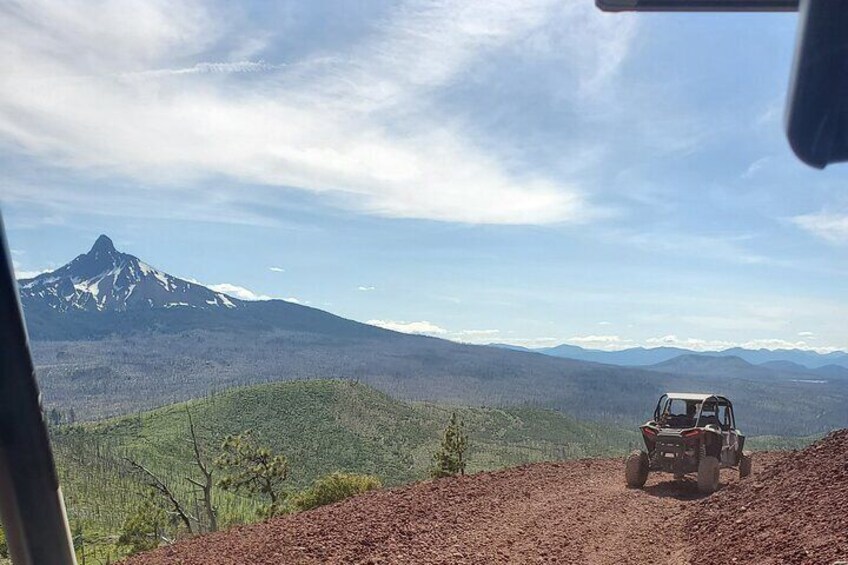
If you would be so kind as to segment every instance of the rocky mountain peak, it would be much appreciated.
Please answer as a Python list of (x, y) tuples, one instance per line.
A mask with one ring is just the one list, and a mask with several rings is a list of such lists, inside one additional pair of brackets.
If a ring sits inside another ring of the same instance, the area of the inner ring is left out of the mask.
[(116, 251), (113, 242), (109, 237), (102, 233), (96, 240), (94, 244), (88, 254), (111, 253), (115, 253)]
[(55, 270), (21, 282), (20, 292), (24, 307), (36, 305), (46, 305), (58, 311), (123, 311), (138, 308), (170, 308), (179, 307), (203, 309), (239, 307), (238, 300), (199, 284), (187, 281), (156, 269), (132, 255), (118, 251), (108, 236), (100, 235), (88, 253), (80, 255), (69, 263)]

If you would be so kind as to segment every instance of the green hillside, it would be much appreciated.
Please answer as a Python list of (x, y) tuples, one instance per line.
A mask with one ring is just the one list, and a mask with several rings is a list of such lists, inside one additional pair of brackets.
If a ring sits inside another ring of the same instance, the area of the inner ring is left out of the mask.
[(399, 401), (358, 382), (334, 381), (300, 381), (262, 385), (239, 389), (133, 416), (124, 417), (79, 428), (67, 434), (84, 433), (88, 440), (128, 450), (138, 457), (178, 467), (191, 457), (187, 440), (187, 409), (207, 436), (216, 438), (250, 429), (273, 449), (286, 454), (292, 465), (291, 481), (296, 487), (332, 470), (356, 471), (378, 475), (387, 484), (400, 484), (424, 478), (441, 432), (454, 410), (463, 419), (472, 441), (468, 468), (473, 471), (540, 460), (570, 458), (619, 453), (638, 439), (635, 433), (596, 424), (579, 422), (557, 412), (530, 408), (486, 408), (456, 407)]
[[(142, 489), (139, 477), (131, 472), (123, 457), (130, 457), (159, 474), (192, 508), (196, 495), (184, 477), (195, 476), (188, 436), (187, 409), (213, 458), (222, 437), (250, 429), (266, 445), (288, 457), (291, 468), (289, 487), (296, 492), (316, 478), (337, 470), (377, 475), (385, 485), (395, 485), (426, 478), (432, 455), (453, 410), (461, 417), (470, 436), (468, 471), (474, 472), (536, 461), (621, 454), (639, 441), (636, 432), (576, 421), (558, 412), (519, 407), (505, 409), (450, 406), (398, 401), (363, 384), (349, 381), (312, 380), (269, 384), (234, 390), (148, 412), (92, 424), (60, 428), (54, 432), (54, 446), (72, 527), (82, 528), (90, 549), (101, 545), (102, 552), (115, 551), (111, 546), (127, 514), (137, 506)], [(255, 519), (256, 502), (219, 491), (216, 502), (224, 525)]]

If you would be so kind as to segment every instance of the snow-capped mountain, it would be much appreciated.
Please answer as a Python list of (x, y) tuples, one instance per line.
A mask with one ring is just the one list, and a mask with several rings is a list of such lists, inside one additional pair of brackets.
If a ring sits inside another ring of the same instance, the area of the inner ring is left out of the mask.
[(18, 281), (22, 301), (25, 308), (31, 304), (44, 304), (58, 311), (124, 311), (138, 309), (186, 307), (199, 309), (238, 308), (241, 304), (239, 300), (197, 284), (173, 276), (158, 270), (134, 256), (116, 250), (111, 239), (104, 235), (100, 235), (89, 252), (81, 255), (55, 271), (44, 273), (34, 278)]

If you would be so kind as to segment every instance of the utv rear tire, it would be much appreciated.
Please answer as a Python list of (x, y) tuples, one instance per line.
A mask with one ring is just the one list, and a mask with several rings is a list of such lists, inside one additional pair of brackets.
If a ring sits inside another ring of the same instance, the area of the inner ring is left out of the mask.
[(647, 480), (649, 472), (649, 459), (646, 452), (638, 450), (634, 450), (626, 459), (625, 473), (626, 483), (629, 488), (639, 488), (643, 487)]
[(744, 478), (750, 476), (752, 473), (752, 466), (753, 462), (751, 452), (743, 451), (740, 459), (738, 467), (739, 471), (739, 477)]
[(710, 494), (716, 491), (719, 485), (720, 471), (720, 464), (718, 458), (711, 456), (706, 456), (701, 459), (698, 467), (697, 480), (698, 490), (702, 493)]

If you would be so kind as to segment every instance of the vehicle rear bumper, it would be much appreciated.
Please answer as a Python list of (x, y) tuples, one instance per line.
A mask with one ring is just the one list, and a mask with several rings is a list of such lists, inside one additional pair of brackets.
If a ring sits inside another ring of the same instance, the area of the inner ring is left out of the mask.
[(696, 472), (698, 467), (698, 456), (697, 447), (691, 445), (687, 445), (681, 438), (659, 438), (656, 443), (654, 450), (650, 458), (650, 469), (653, 471), (663, 471), (678, 474), (682, 474)]

